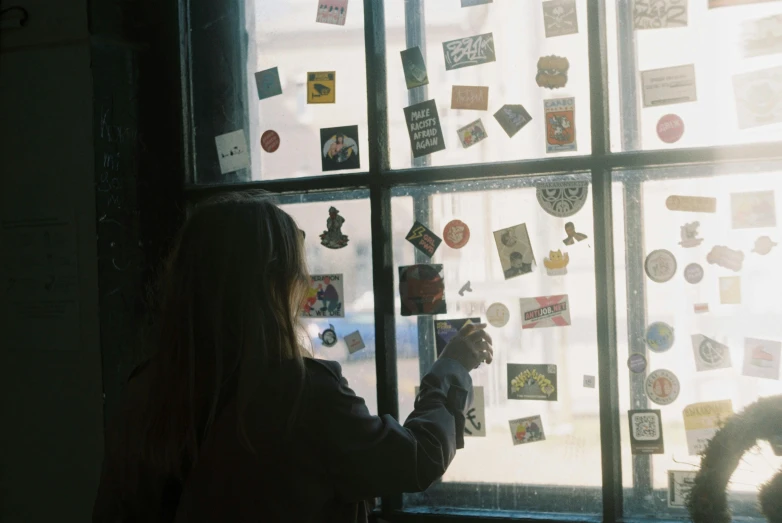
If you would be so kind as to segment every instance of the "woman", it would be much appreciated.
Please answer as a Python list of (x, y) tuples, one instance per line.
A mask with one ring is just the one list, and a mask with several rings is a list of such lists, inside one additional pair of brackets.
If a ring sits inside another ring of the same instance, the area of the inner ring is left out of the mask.
[(165, 269), (151, 359), (131, 373), (120, 410), (107, 433), (104, 467), (93, 516), (94, 523), (138, 522), (219, 523), (326, 521), (365, 521), (367, 498), (423, 490), (444, 473), (461, 443), (465, 412), (472, 389), (468, 371), (492, 359), (491, 339), (480, 324), (467, 326), (448, 345), (421, 384), (415, 408), (403, 427), (390, 416), (370, 416), (363, 400), (350, 390), (337, 363), (310, 358), (301, 346), (297, 320), (309, 283), (304, 258), (303, 237), (291, 217), (262, 197), (233, 194), (197, 207), (181, 232)]

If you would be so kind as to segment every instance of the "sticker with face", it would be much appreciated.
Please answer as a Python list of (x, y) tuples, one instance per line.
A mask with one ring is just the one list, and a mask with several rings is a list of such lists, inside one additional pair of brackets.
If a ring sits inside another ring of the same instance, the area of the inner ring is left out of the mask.
[(338, 249), (346, 247), (349, 240), (348, 236), (342, 233), (342, 227), (345, 222), (345, 218), (341, 216), (338, 209), (333, 206), (329, 208), (329, 216), (326, 221), (327, 229), (320, 235), (321, 243), (324, 246), (330, 249)]
[(331, 347), (336, 345), (338, 339), (333, 325), (329, 324), (329, 328), (325, 330), (321, 333), (319, 333), (319, 337), (321, 340), (323, 346), (327, 347)]
[(464, 148), (468, 148), (487, 138), (487, 132), (480, 118), (457, 130), (457, 133)]
[(543, 262), (548, 275), (551, 276), (563, 275), (567, 274), (567, 266), (569, 262), (569, 256), (567, 252), (563, 253), (559, 250), (555, 251), (551, 250), (548, 257), (544, 258)]
[(466, 223), (462, 222), (461, 220), (455, 219), (446, 224), (443, 230), (443, 237), (445, 242), (450, 248), (459, 249), (465, 246), (468, 242), (470, 238), (470, 230)]
[(521, 224), (496, 231), (493, 233), (505, 280), (532, 272), (536, 264), (530, 240), (528, 234), (526, 224)]
[(577, 232), (573, 222), (567, 222), (564, 227), (566, 232), (567, 236), (563, 241), (564, 244), (569, 246), (573, 245), (577, 242), (580, 242), (586, 239), (588, 235)]
[(310, 283), (302, 307), (302, 317), (344, 317), (344, 305), (343, 298), (344, 294), (343, 279), (343, 274), (314, 274), (310, 276)]
[(517, 445), (546, 440), (543, 428), (541, 417), (538, 415), (509, 421), (513, 444)]
[(537, 65), (536, 83), (541, 87), (552, 89), (562, 88), (566, 86), (568, 78), (569, 62), (567, 58), (552, 55), (539, 58)]
[(327, 171), (354, 169), (360, 168), (360, 159), (358, 143), (358, 126), (343, 126), (345, 127), (325, 128), (320, 130), (322, 170)]

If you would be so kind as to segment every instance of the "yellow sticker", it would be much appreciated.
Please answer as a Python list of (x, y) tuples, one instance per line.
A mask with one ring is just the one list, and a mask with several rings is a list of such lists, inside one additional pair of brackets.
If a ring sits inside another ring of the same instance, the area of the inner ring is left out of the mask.
[(331, 103), (335, 103), (335, 71), (328, 72), (307, 72), (307, 104)]

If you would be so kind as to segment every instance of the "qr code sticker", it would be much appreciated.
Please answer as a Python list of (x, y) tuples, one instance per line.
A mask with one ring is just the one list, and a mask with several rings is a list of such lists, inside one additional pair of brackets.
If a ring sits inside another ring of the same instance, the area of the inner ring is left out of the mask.
[(633, 437), (639, 441), (652, 441), (660, 439), (660, 425), (658, 416), (653, 413), (636, 413), (632, 415)]

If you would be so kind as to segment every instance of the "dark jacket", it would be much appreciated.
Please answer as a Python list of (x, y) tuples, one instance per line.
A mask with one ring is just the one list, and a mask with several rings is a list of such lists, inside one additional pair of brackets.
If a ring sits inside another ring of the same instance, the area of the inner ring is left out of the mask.
[[(93, 515), (93, 523), (199, 523), (320, 522), (367, 521), (367, 501), (379, 496), (424, 490), (444, 473), (458, 449), (463, 446), (464, 413), (472, 399), (472, 384), (469, 374), (458, 361), (441, 357), (423, 379), (414, 409), (403, 426), (390, 416), (375, 417), (349, 387), (337, 362), (306, 359), (307, 378), (298, 422), (293, 433), (286, 432), (285, 421), (292, 407), (285, 368), (263, 390), (263, 395), (249, 408), (258, 413), (247, 426), (257, 456), (241, 446), (236, 427), (236, 403), (229, 399), (200, 450), (199, 461), (183, 483), (156, 473), (140, 463), (129, 466), (122, 461), (128, 446), (140, 441), (137, 419), (145, 401), (166, 401), (147, 397), (146, 372), (139, 372), (129, 380), (121, 412), (108, 431), (103, 473)], [(139, 473), (143, 487), (140, 492), (127, 492), (120, 477)]]

